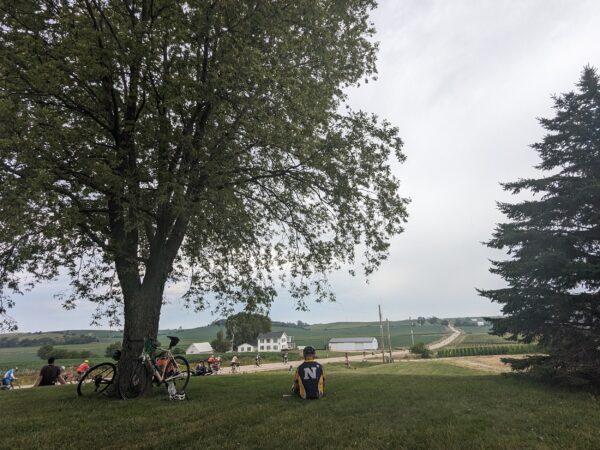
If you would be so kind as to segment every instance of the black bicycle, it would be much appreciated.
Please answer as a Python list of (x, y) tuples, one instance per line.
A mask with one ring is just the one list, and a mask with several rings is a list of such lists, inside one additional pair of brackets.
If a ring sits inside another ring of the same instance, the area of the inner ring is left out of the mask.
[[(114, 381), (117, 371), (117, 366), (110, 362), (104, 362), (90, 368), (81, 376), (77, 386), (77, 392), (79, 396), (90, 397), (104, 395), (109, 387)], [(118, 362), (121, 352), (118, 350), (113, 353), (113, 359)]]

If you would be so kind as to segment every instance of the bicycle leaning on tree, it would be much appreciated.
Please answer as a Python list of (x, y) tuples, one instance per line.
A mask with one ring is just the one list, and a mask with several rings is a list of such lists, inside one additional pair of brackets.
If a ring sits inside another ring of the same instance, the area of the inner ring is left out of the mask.
[[(77, 377), (79, 380), (77, 386), (77, 392), (79, 396), (89, 397), (100, 396), (109, 393), (108, 388), (113, 382), (117, 372), (117, 366), (111, 362), (104, 362), (90, 368)], [(115, 361), (119, 360), (121, 353), (119, 349), (112, 353), (112, 357)]]
[(179, 341), (179, 337), (167, 336), (171, 341), (168, 349), (159, 348), (150, 337), (145, 339), (143, 350), (129, 377), (119, 377), (119, 393), (123, 399), (134, 399), (144, 394), (152, 381), (157, 387), (164, 383), (171, 399), (182, 400), (186, 398), (185, 389), (189, 381), (190, 375), (189, 362), (181, 355), (174, 356), (171, 351)]

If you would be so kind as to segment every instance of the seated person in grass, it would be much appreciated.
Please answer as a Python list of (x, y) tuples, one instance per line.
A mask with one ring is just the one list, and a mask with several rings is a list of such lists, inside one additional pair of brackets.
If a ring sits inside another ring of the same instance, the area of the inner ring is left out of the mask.
[(60, 373), (60, 368), (54, 365), (55, 358), (51, 356), (48, 360), (48, 365), (44, 366), (40, 371), (40, 373), (34, 385), (35, 386), (45, 386), (54, 385), (57, 381), (61, 384), (65, 384), (65, 380), (63, 378)]
[(294, 383), (291, 391), (303, 399), (320, 399), (326, 394), (324, 393), (325, 379), (323, 369), (321, 364), (315, 361), (316, 351), (312, 346), (308, 346), (303, 349), (304, 362), (298, 366), (294, 378)]
[(196, 366), (194, 375), (199, 376), (203, 376), (207, 374), (208, 372), (208, 370), (205, 363), (205, 360), (201, 360)]
[(61, 366), (60, 369), (60, 374), (66, 383), (72, 383), (73, 381), (71, 372), (67, 370), (65, 366)]

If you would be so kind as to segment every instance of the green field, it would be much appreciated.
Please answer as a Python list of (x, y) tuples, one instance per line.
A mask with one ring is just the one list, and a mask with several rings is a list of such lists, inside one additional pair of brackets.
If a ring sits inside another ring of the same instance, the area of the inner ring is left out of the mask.
[(357, 370), (347, 370), (339, 366), (326, 366), (327, 397), (320, 401), (305, 401), (283, 396), (291, 385), (290, 374), (282, 372), (249, 375), (191, 378), (188, 402), (167, 402), (164, 390), (160, 388), (147, 398), (135, 401), (86, 400), (75, 397), (74, 386), (28, 389), (0, 393), (3, 410), (10, 411), (10, 420), (4, 421), (0, 448), (43, 448), (51, 441), (63, 448), (271, 448), (276, 449), (341, 448), (440, 449), (547, 449), (600, 448), (600, 402), (589, 393), (552, 388), (526, 380), (457, 367), (439, 362), (410, 362), (390, 365), (362, 366)]
[[(335, 323), (312, 325), (304, 329), (287, 327), (273, 327), (273, 331), (284, 331), (289, 335), (293, 336), (297, 345), (312, 345), (319, 349), (324, 349), (329, 339), (337, 337), (364, 337), (373, 336), (380, 340), (380, 333), (379, 324), (375, 322), (339, 322)], [(0, 348), (0, 369), (5, 370), (10, 367), (18, 366), (25, 369), (37, 370), (43, 362), (37, 356), (38, 347)], [(56, 348), (65, 348), (73, 350), (89, 350), (94, 354), (89, 360), (93, 363), (105, 360), (104, 354), (106, 348), (110, 343), (119, 341), (123, 338), (119, 332), (103, 330), (74, 330), (78, 334), (90, 334), (98, 338), (99, 342), (71, 345), (57, 345)], [(158, 335), (159, 341), (166, 345), (168, 342), (167, 335), (177, 335), (181, 340), (178, 346), (184, 349), (192, 343), (211, 341), (222, 327), (211, 325), (208, 326), (182, 330), (161, 330)], [(390, 322), (390, 332), (393, 347), (407, 347), (411, 345), (410, 326), (409, 320)], [(414, 336), (415, 342), (428, 343), (439, 339), (447, 333), (447, 327), (440, 325), (414, 326)], [(53, 332), (22, 335), (24, 337), (55, 337), (60, 335)], [(63, 360), (56, 363), (69, 367), (80, 363), (80, 360)], [(279, 361), (278, 356), (274, 355), (264, 361)], [(243, 362), (250, 362), (249, 356)], [(193, 362), (201, 358), (194, 357)]]
[(484, 346), (497, 345), (511, 345), (518, 344), (514, 341), (510, 341), (502, 337), (489, 334), (491, 327), (487, 326), (480, 327), (476, 326), (469, 327), (463, 326), (458, 327), (464, 334), (459, 337), (458, 339), (448, 346), (448, 348), (463, 348)]

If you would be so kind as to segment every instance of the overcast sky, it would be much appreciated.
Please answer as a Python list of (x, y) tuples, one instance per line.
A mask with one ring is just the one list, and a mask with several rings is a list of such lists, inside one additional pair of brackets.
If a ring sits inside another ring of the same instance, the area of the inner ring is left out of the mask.
[[(394, 239), (389, 259), (369, 282), (340, 273), (331, 277), (338, 301), (332, 304), (312, 304), (310, 312), (297, 312), (284, 294), (276, 302), (270, 314), (274, 320), (317, 322), (377, 320), (377, 305), (381, 304), (385, 316), (395, 320), (420, 315), (445, 317), (499, 314), (499, 307), (478, 296), (474, 287), (502, 287), (502, 281), (488, 273), (488, 259), (502, 257), (502, 253), (493, 251), (480, 244), (490, 238), (495, 224), (503, 219), (496, 209), (495, 201), (509, 199), (498, 183), (535, 175), (536, 155), (528, 146), (540, 139), (543, 133), (535, 118), (553, 115), (551, 95), (572, 90), (585, 64), (600, 68), (600, 0), (381, 0), (379, 8), (373, 15), (380, 47), (378, 81), (349, 92), (352, 106), (376, 113), (400, 128), (405, 145), (406, 163), (394, 169), (402, 182), (401, 194), (412, 199), (406, 232)], [(51, 295), (67, 287), (58, 282), (40, 288), (19, 298), (12, 314), (23, 331), (88, 328), (91, 308), (83, 305), (74, 311), (64, 311)], [(210, 312), (195, 314), (183, 309), (179, 301), (175, 300), (163, 308), (161, 327), (196, 327), (214, 320)]]

